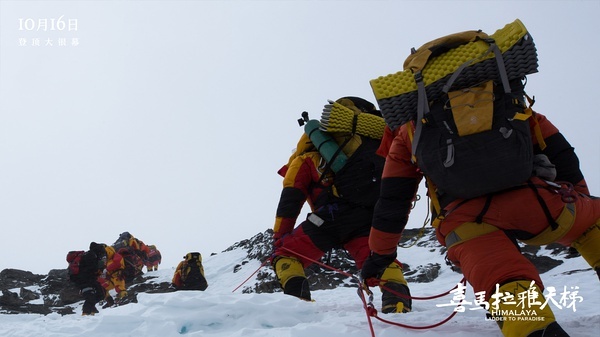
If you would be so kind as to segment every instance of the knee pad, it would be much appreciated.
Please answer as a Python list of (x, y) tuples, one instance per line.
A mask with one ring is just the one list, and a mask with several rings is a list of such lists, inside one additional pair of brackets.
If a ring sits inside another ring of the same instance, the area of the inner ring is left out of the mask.
[(597, 271), (600, 270), (600, 219), (598, 219), (595, 224), (588, 229), (578, 238), (573, 242), (571, 246), (576, 249), (589, 265)]
[(297, 258), (281, 256), (276, 259), (275, 264), (275, 272), (278, 278), (281, 285), (284, 290), (287, 283), (291, 278), (295, 277), (299, 277), (306, 278), (304, 271), (303, 265)]
[[(542, 309), (541, 307), (545, 301), (544, 297), (540, 288), (535, 284), (527, 280), (508, 282), (500, 287), (497, 292), (500, 296), (497, 300), (497, 307), (494, 306), (495, 303), (494, 294), (490, 300), (490, 306), (489, 310), (493, 319), (497, 322), (502, 332), (505, 337), (535, 336), (535, 332), (542, 331), (555, 322), (555, 317), (548, 303)], [(519, 295), (524, 293), (527, 298), (531, 294), (537, 293), (537, 300), (541, 303), (529, 305), (526, 299), (521, 303)], [(510, 296), (510, 300), (504, 300), (505, 296)]]
[[(399, 283), (407, 286), (407, 282), (404, 277), (401, 265), (396, 261), (394, 261), (384, 270), (383, 274), (379, 277), (381, 280), (385, 280), (387, 282), (392, 282)], [(381, 283), (384, 284), (386, 283)]]

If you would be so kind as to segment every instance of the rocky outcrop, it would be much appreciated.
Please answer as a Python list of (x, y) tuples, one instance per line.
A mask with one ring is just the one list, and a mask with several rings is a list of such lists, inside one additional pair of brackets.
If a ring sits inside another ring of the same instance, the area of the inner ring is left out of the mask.
[[(342, 275), (335, 270), (340, 270), (355, 275), (359, 274), (351, 258), (342, 248), (330, 251), (319, 261), (333, 269), (326, 268), (314, 263), (306, 269), (306, 275), (313, 290), (330, 289), (341, 286), (353, 286), (358, 280)], [(540, 273), (546, 272), (563, 263), (563, 259), (580, 256), (575, 250), (556, 244), (541, 247), (529, 246), (521, 244), (522, 253), (535, 264)], [(446, 248), (440, 245), (436, 238), (434, 229), (429, 227), (425, 229), (406, 229), (403, 233), (403, 237), (399, 245), (416, 250), (415, 255), (420, 251), (428, 251), (440, 256), (440, 260), (451, 267), (454, 272), (460, 273), (460, 269), (445, 259)], [(268, 230), (249, 239), (238, 242), (225, 251), (240, 249), (246, 251), (246, 257), (233, 270), (234, 274), (244, 265), (253, 260), (264, 262), (268, 260), (272, 251), (272, 231)], [(403, 263), (404, 275), (408, 282), (428, 283), (434, 281), (439, 275), (442, 264), (434, 262), (423, 265), (412, 265), (409, 257)], [(280, 292), (281, 289), (274, 273), (270, 268), (261, 268), (257, 274), (255, 283), (244, 287), (242, 293), (263, 293)], [(550, 251), (551, 258), (546, 254), (542, 255), (546, 251)]]
[[(0, 287), (2, 291), (0, 298), (0, 313), (7, 314), (32, 313), (45, 315), (54, 312), (64, 315), (74, 313), (74, 305), (82, 300), (77, 286), (69, 281), (66, 269), (53, 269), (46, 275), (39, 275), (26, 271), (14, 269), (6, 269), (0, 272)], [(148, 282), (155, 277), (142, 275), (134, 280), (128, 288), (128, 296), (120, 302), (124, 304), (137, 301), (137, 294), (144, 292), (148, 293), (167, 292), (173, 291), (168, 282)]]
[[(16, 314), (25, 313), (48, 314), (54, 312), (64, 315), (74, 313), (75, 304), (81, 301), (78, 288), (68, 280), (67, 269), (51, 269), (47, 275), (39, 275), (16, 269), (5, 269), (0, 272), (0, 314)], [(342, 274), (338, 270), (354, 275), (358, 274), (354, 262), (344, 249), (336, 249), (326, 254), (321, 261), (323, 265), (313, 264), (305, 270), (312, 290), (319, 290), (354, 286), (358, 281), (354, 278)], [(269, 262), (272, 250), (272, 231), (268, 230), (249, 239), (236, 243), (224, 251), (244, 250), (246, 256), (237, 263), (231, 272), (235, 274), (251, 261)], [(559, 245), (540, 247), (521, 245), (521, 249), (524, 255), (533, 262), (542, 274), (563, 263), (564, 260), (579, 256), (576, 251)], [(439, 261), (445, 261), (446, 249), (437, 242), (433, 229), (429, 228), (420, 233), (418, 229), (405, 229), (401, 246), (411, 246), (411, 254), (422, 252), (433, 253), (440, 256)], [(136, 278), (128, 288), (128, 297), (122, 300), (121, 305), (137, 301), (137, 293), (162, 293), (174, 291), (168, 282), (156, 282), (155, 277), (144, 274)], [(442, 264), (434, 261), (425, 265), (412, 265), (408, 257), (403, 265), (405, 276), (408, 282), (431, 282), (439, 276)], [(265, 293), (282, 292), (272, 268), (261, 268), (257, 273), (253, 284), (246, 284), (241, 291), (245, 293)], [(459, 268), (453, 267), (454, 272), (460, 273)]]

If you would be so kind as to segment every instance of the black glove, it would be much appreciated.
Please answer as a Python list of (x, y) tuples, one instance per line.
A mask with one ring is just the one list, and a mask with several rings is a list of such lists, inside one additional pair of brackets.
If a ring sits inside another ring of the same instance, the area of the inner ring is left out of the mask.
[(396, 259), (397, 254), (395, 253), (387, 255), (380, 255), (376, 253), (372, 252), (370, 256), (366, 259), (363, 265), (361, 272), (361, 276), (364, 281), (371, 278), (379, 278), (387, 267)]

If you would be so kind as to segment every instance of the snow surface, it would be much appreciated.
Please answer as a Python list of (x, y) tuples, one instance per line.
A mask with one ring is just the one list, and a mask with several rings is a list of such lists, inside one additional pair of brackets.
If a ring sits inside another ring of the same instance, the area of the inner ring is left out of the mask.
[[(372, 318), (373, 334), (369, 327), (369, 322), (356, 288), (340, 287), (334, 290), (313, 291), (314, 302), (305, 302), (281, 293), (267, 294), (246, 294), (241, 291), (254, 282), (253, 278), (239, 287), (261, 265), (256, 260), (246, 264), (236, 273), (232, 273), (235, 266), (245, 258), (245, 252), (237, 250), (204, 257), (204, 264), (209, 285), (206, 291), (184, 291), (162, 294), (138, 294), (138, 303), (100, 310), (95, 316), (81, 316), (80, 302), (75, 315), (50, 314), (46, 316), (33, 314), (0, 315), (0, 336), (84, 336), (88, 337), (127, 336), (214, 336), (233, 337), (237, 336), (294, 337), (376, 336), (380, 337), (403, 336), (502, 336), (494, 321), (485, 320), (485, 310), (470, 310), (476, 306), (465, 305), (465, 311), (457, 313), (450, 321), (434, 329), (416, 330), (386, 324)], [(574, 302), (575, 308), (559, 308), (551, 305), (559, 322), (571, 336), (584, 337), (598, 336), (600, 328), (600, 299), (597, 276), (581, 258), (572, 259), (542, 275), (546, 286), (556, 287), (558, 295), (564, 288), (575, 291), (583, 300)], [(412, 326), (428, 326), (442, 321), (453, 312), (453, 306), (444, 306), (452, 300), (451, 294), (434, 300), (414, 301), (412, 313), (387, 315), (379, 313), (380, 318)], [(410, 254), (411, 265), (439, 262), (443, 267), (439, 277), (433, 283), (410, 283), (413, 296), (423, 297), (440, 294), (453, 288), (462, 276), (453, 272), (445, 265), (438, 254)], [(153, 282), (169, 282), (173, 274), (172, 268), (147, 273), (158, 277)], [(374, 304), (379, 311), (381, 294), (375, 289)], [(467, 288), (465, 301), (474, 301), (473, 289)]]

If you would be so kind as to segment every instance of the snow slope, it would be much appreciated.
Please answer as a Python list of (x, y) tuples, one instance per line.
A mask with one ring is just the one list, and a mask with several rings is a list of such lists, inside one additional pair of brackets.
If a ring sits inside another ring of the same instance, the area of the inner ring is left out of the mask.
[[(138, 302), (115, 308), (103, 309), (95, 316), (65, 315), (0, 315), (0, 336), (85, 336), (89, 337), (124, 336), (221, 336), (225, 337), (244, 336), (282, 337), (389, 336), (502, 336), (494, 321), (486, 320), (484, 310), (473, 310), (476, 306), (465, 305), (465, 311), (457, 313), (450, 321), (434, 329), (416, 330), (395, 326), (372, 319), (372, 332), (356, 288), (340, 287), (334, 290), (313, 291), (314, 302), (304, 302), (280, 293), (268, 294), (242, 294), (243, 287), (237, 288), (260, 266), (258, 261), (247, 262), (238, 273), (232, 273), (235, 265), (245, 257), (245, 251), (235, 250), (203, 258), (210, 286), (205, 292), (190, 291), (161, 294), (138, 294)], [(561, 325), (573, 336), (587, 337), (596, 336), (600, 326), (600, 297), (598, 293), (598, 279), (582, 258), (569, 260), (543, 275), (546, 286), (554, 286), (560, 294), (563, 289), (574, 290), (581, 301), (571, 301), (576, 307), (558, 309), (553, 305), (553, 309)], [(384, 319), (412, 326), (427, 326), (440, 322), (453, 312), (453, 306), (445, 306), (453, 299), (451, 294), (440, 298), (424, 301), (414, 301), (412, 313), (399, 315), (378, 315)], [(413, 296), (425, 297), (451, 290), (462, 277), (445, 266), (435, 282), (410, 284)], [(149, 273), (156, 276), (155, 282), (170, 281), (173, 271), (172, 267)], [(439, 257), (422, 254), (410, 257), (413, 264), (426, 264)], [(379, 291), (375, 289), (374, 306), (378, 309), (380, 305)], [(472, 301), (474, 297), (472, 290), (467, 288), (465, 301)], [(564, 273), (575, 270), (570, 276)], [(251, 278), (246, 285), (253, 283)]]

